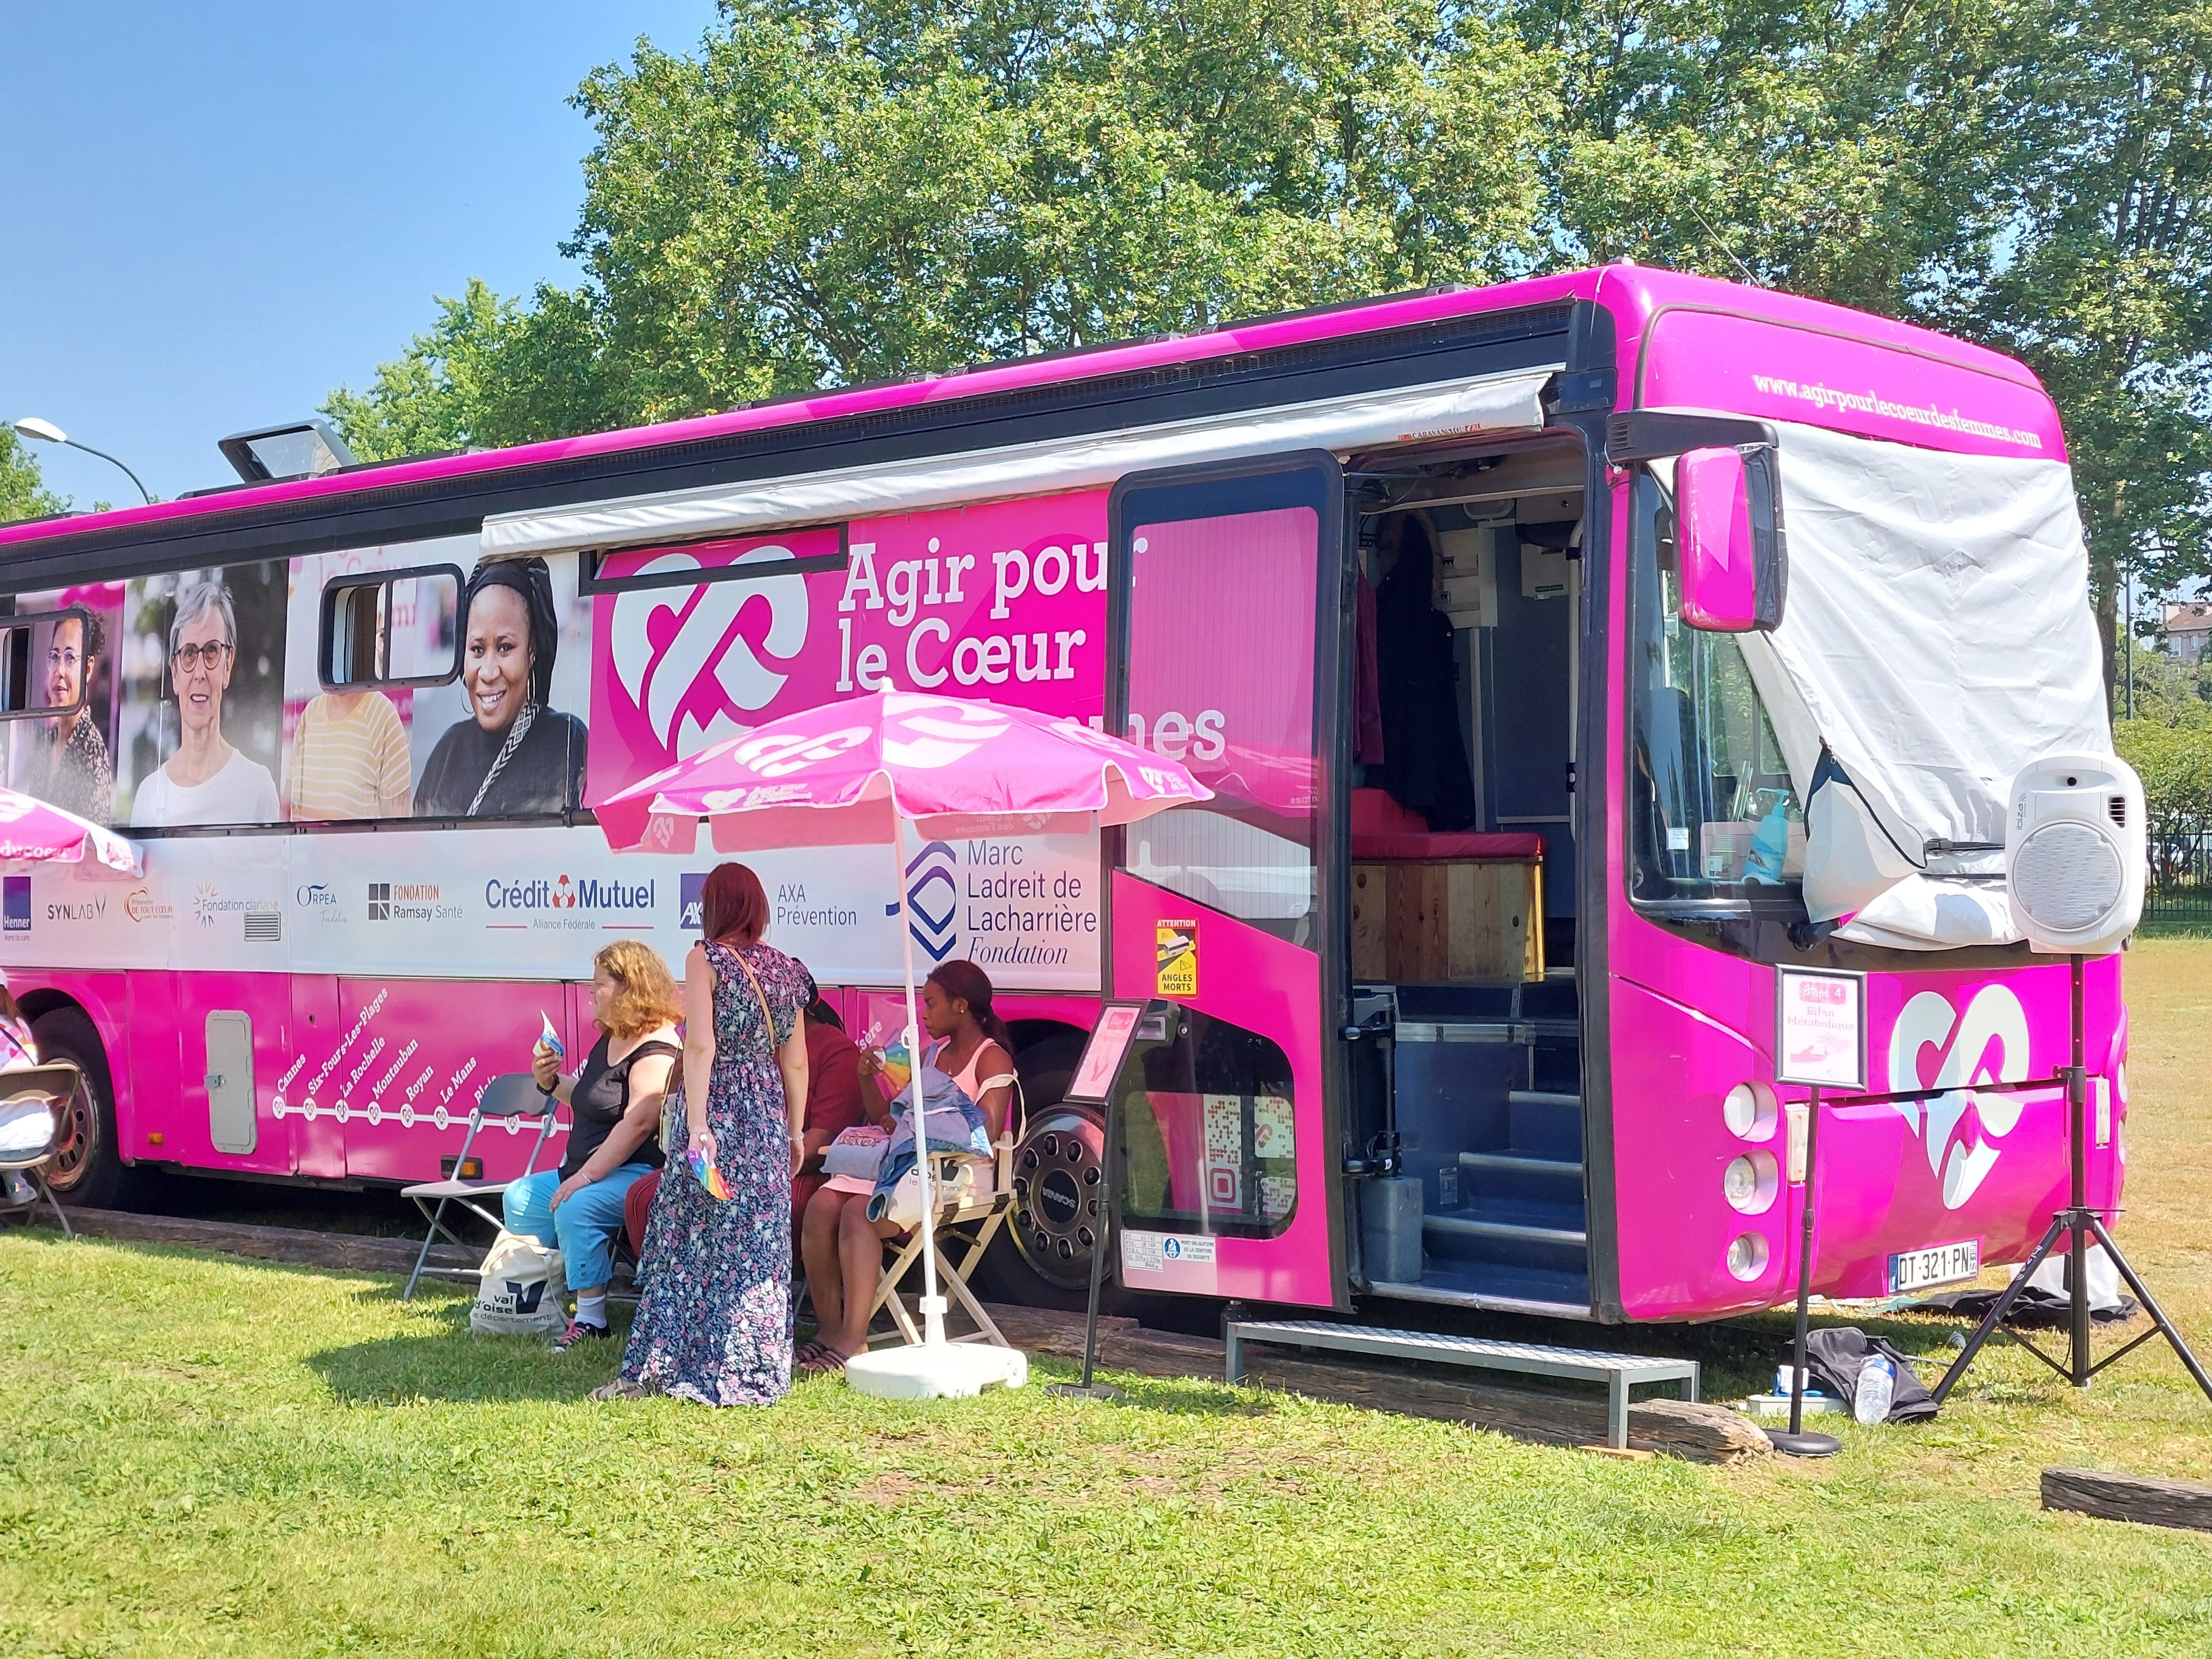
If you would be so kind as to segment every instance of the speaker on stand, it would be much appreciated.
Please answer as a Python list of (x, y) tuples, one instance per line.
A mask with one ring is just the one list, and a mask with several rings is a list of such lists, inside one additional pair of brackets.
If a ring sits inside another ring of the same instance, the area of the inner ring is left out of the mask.
[[(2024, 767), (2011, 787), (2005, 849), (2006, 887), (2014, 917), (2033, 951), (2069, 957), (2069, 1063), (2056, 1073), (2067, 1091), (2069, 1200), (1932, 1393), (1940, 1406), (2062, 1237), (2069, 1241), (2069, 1343), (2064, 1365), (2022, 1337), (2019, 1344), (2079, 1388), (2087, 1388), (2094, 1375), (2159, 1334), (2166, 1338), (2208, 1399), (2212, 1399), (2212, 1381), (2087, 1203), (2086, 1115), (2087, 1089), (2083, 1005), (2084, 958), (2118, 951), (2140, 920), (2147, 875), (2146, 812), (2142, 783), (2130, 767), (2114, 757), (2060, 753)], [(2100, 1362), (2091, 1363), (2087, 1251), (2098, 1243), (2154, 1322), (2152, 1328)]]

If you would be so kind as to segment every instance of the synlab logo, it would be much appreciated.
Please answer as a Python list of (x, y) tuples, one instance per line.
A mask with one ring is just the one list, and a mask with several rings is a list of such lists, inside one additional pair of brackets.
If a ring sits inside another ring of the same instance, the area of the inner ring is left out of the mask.
[[(1931, 1101), (1899, 1103), (1896, 1107), (1922, 1140), (1931, 1172), (1940, 1179), (1942, 1204), (1953, 1211), (1965, 1205), (1995, 1166), (2001, 1149), (1996, 1145), (2018, 1124), (2026, 1102), (2021, 1094), (1978, 1094), (1973, 1085), (2023, 1080), (2029, 1073), (2029, 1028), (2024, 1008), (2010, 988), (1992, 982), (1977, 992), (1961, 1018), (1942, 994), (1923, 991), (1906, 1003), (1892, 1033), (1889, 1073), (1892, 1088), (1939, 1087), (1948, 1091)], [(1936, 1048), (1939, 1062), (1933, 1078), (1923, 1077), (1920, 1064), (1923, 1050)]]
[(32, 905), (31, 878), (27, 876), (9, 876), (0, 878), (0, 933), (28, 933), (32, 927)]
[(703, 884), (708, 877), (706, 872), (684, 872), (680, 878), (680, 927), (686, 931), (702, 931), (703, 924)]

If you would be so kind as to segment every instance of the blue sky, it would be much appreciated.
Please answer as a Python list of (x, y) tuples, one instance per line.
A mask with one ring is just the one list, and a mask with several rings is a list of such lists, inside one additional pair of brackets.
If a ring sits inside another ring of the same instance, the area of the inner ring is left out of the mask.
[[(307, 414), (340, 381), (359, 386), (432, 319), (432, 298), (480, 275), (504, 294), (575, 275), (556, 252), (576, 217), (590, 127), (564, 100), (592, 67), (627, 58), (640, 34), (670, 50), (688, 51), (714, 17), (711, 0), (382, 1), (369, 6), (0, 1), (0, 421), (36, 414), (127, 461), (161, 496), (232, 477), (214, 441), (234, 429)], [(39, 444), (48, 484), (80, 502), (132, 499), (128, 480), (94, 458)]]

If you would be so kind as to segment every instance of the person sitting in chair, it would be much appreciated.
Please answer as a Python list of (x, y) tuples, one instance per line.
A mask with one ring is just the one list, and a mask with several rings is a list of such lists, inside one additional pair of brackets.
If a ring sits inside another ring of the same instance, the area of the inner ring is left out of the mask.
[[(818, 1336), (798, 1356), (797, 1367), (807, 1376), (837, 1371), (864, 1346), (885, 1241), (908, 1231), (915, 1218), (893, 1214), (870, 1219), (870, 1192), (848, 1190), (845, 1182), (832, 1181), (812, 1195), (802, 1222), (800, 1251), (818, 1323)], [(992, 1007), (994, 988), (987, 974), (970, 961), (957, 960), (939, 966), (922, 988), (921, 1014), (926, 1033), (936, 1042), (924, 1055), (981, 1109), (993, 1145), (1005, 1132), (1015, 1078), (1011, 1034)], [(978, 1161), (970, 1192), (981, 1196), (992, 1191), (996, 1175), (988, 1161)], [(860, 1062), (864, 1078), (875, 1079), (882, 1071), (882, 1056), (865, 1050)]]
[(501, 1199), (506, 1227), (560, 1248), (565, 1274), (576, 1296), (575, 1314), (554, 1346), (562, 1352), (583, 1340), (609, 1335), (605, 1294), (612, 1269), (611, 1243), (623, 1224), (624, 1196), (632, 1184), (663, 1163), (658, 1136), (662, 1102), (681, 1052), (674, 1026), (684, 1012), (681, 999), (662, 957), (642, 941), (624, 939), (603, 947), (594, 959), (592, 1012), (602, 1034), (574, 1077), (562, 1077), (556, 1053), (541, 1041), (532, 1058), (538, 1086), (572, 1108), (566, 1155), (557, 1170), (539, 1170), (507, 1187)]

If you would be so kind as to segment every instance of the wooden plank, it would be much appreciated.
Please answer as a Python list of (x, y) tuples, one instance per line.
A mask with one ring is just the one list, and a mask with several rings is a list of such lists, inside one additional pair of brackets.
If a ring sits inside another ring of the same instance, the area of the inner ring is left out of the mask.
[[(1395, 1365), (1331, 1358), (1291, 1357), (1263, 1344), (1246, 1349), (1248, 1382), (1330, 1401), (1468, 1424), (1532, 1442), (1573, 1447), (1606, 1440), (1606, 1398), (1595, 1390), (1573, 1395), (1432, 1375)], [(1631, 1402), (1630, 1446), (1702, 1462), (1728, 1463), (1771, 1455), (1771, 1444), (1758, 1425), (1729, 1407), (1662, 1398)], [(1126, 1318), (1100, 1319), (1099, 1361), (1106, 1366), (1148, 1375), (1221, 1380), (1225, 1365), (1221, 1341), (1144, 1328)], [(1029, 1352), (1080, 1360), (1085, 1326), (1079, 1315), (993, 1304), (989, 1309), (1012, 1343)]]
[[(348, 1270), (404, 1274), (413, 1268), (421, 1239), (322, 1232), (311, 1230), (168, 1217), (88, 1208), (70, 1208), (71, 1226), (81, 1235), (193, 1248), (257, 1259)], [(476, 1270), (482, 1253), (441, 1243), (431, 1252), (431, 1267)], [(56, 1231), (50, 1211), (42, 1224)]]
[(1389, 865), (1372, 864), (1352, 866), (1352, 969), (1355, 980), (1380, 982), (1391, 979), (1389, 947)]
[(2041, 1473), (2041, 1502), (2045, 1509), (2072, 1511), (2102, 1518), (2169, 1528), (2212, 1530), (2212, 1484), (2084, 1468), (2046, 1468)]
[(1447, 863), (1449, 899), (1447, 925), (1449, 973), (1454, 982), (1492, 982), (1542, 977), (1540, 869), (1537, 864), (1468, 860)]
[(1444, 866), (1428, 861), (1405, 861), (1393, 864), (1389, 885), (1389, 957), (1391, 980), (1400, 983), (1442, 983), (1449, 977), (1449, 956), (1446, 928), (1449, 899), (1449, 878)]

